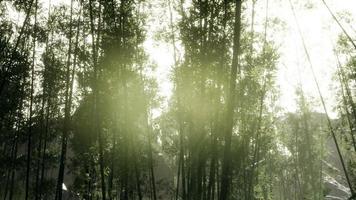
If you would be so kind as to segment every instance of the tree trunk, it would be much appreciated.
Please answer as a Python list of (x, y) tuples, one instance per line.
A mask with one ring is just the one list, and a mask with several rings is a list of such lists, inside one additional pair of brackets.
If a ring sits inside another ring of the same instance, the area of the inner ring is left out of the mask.
[[(149, 174), (150, 182), (152, 189), (152, 194), (153, 200), (157, 200), (156, 188), (156, 184), (154, 170), (153, 163), (152, 146), (151, 129), (151, 128), (149, 125), (148, 111), (145, 112), (146, 129), (147, 133), (148, 149), (148, 156)], [(146, 103), (146, 107), (148, 110), (148, 103)], [(141, 78), (142, 80), (144, 79), (142, 78)]]
[[(29, 196), (30, 173), (31, 167), (31, 162), (32, 134), (32, 119), (33, 112), (34, 84), (34, 80), (35, 72), (34, 74), (35, 66), (36, 45), (36, 33), (33, 39), (33, 53), (32, 57), (31, 76), (30, 101), (28, 129), (28, 138), (27, 151), (26, 172), (26, 177), (25, 196), (25, 200), (28, 200)], [(37, 20), (37, 14), (38, 0), (35, 0), (35, 12), (34, 16), (35, 18), (34, 25), (34, 29), (36, 32)]]
[(94, 77), (94, 84), (93, 88), (94, 102), (93, 104), (94, 108), (94, 117), (95, 125), (94, 123), (95, 128), (94, 129), (97, 135), (99, 148), (99, 163), (101, 183), (101, 190), (102, 200), (106, 200), (106, 191), (105, 178), (104, 169), (103, 146), (103, 140), (101, 130), (100, 112), (99, 105), (100, 107), (99, 98), (99, 83), (98, 85), (100, 78), (100, 70), (98, 66), (98, 53), (100, 40), (101, 18), (101, 8), (102, 4), (99, 0), (99, 14), (98, 18), (99, 18), (97, 26), (98, 26), (97, 30), (96, 39), (95, 41), (94, 21), (92, 0), (89, 0), (90, 23), (92, 38), (93, 59)]
[(231, 176), (231, 141), (233, 132), (233, 118), (235, 99), (236, 80), (239, 67), (239, 74), (241, 70), (239, 65), (238, 58), (240, 51), (240, 43), (241, 21), (241, 4), (242, 4), (241, 0), (235, 0), (235, 14), (234, 31), (233, 54), (231, 70), (230, 79), (230, 88), (227, 100), (227, 113), (226, 117), (227, 121), (225, 136), (225, 141), (224, 154), (222, 166), (221, 185), (220, 200), (227, 200), (229, 196)]
[(68, 53), (66, 69), (66, 79), (65, 100), (65, 112), (63, 128), (62, 139), (61, 155), (60, 162), (58, 177), (57, 182), (56, 192), (55, 199), (58, 200), (62, 200), (62, 186), (64, 183), (64, 175), (66, 160), (67, 147), (68, 137), (70, 126), (70, 120), (71, 104), (70, 99), (71, 101), (70, 92), (70, 74), (71, 76), (70, 69), (71, 62), (72, 44), (72, 33), (73, 11), (73, 0), (71, 0), (70, 17), (70, 23), (69, 38)]

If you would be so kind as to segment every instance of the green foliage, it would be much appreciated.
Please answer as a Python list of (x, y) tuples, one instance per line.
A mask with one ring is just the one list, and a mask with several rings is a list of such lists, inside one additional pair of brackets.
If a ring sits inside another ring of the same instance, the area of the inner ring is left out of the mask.
[[(281, 182), (281, 186), (278, 189), (282, 192), (279, 192), (280, 198), (289, 199), (297, 198), (298, 199), (319, 199), (324, 196), (323, 189), (323, 177), (322, 173), (323, 160), (325, 160), (325, 149), (324, 144), (326, 140), (326, 135), (327, 127), (325, 127), (326, 121), (325, 117), (322, 115), (311, 111), (312, 106), (310, 102), (308, 102), (301, 88), (296, 89), (298, 109), (296, 113), (289, 113), (283, 121), (280, 128), (279, 136), (282, 148), (281, 150), (286, 152), (282, 159), (288, 166), (281, 166), (281, 170), (283, 170), (283, 174), (278, 177), (278, 182)], [(294, 196), (289, 195), (294, 193)]]
[[(280, 54), (271, 32), (287, 27), (280, 19), (267, 16), (263, 21), (254, 21), (256, 16), (260, 15), (262, 1), (243, 1), (241, 24), (235, 16), (235, 2), (229, 0), (157, 1), (129, 0), (93, 0), (62, 2), (55, 6), (44, 0), (35, 1), (7, 0), (0, 3), (0, 198), (5, 199), (107, 199), (186, 199), (209, 200), (220, 199), (224, 159), (231, 161), (228, 194), (229, 199), (321, 199), (328, 189), (323, 186), (323, 162), (326, 151), (323, 146), (326, 141), (324, 115), (313, 112), (315, 105), (309, 102), (301, 89), (297, 89), (298, 111), (281, 116), (277, 105), (278, 91), (276, 85), (277, 67)], [(174, 86), (166, 108), (159, 93), (159, 84), (156, 73), (157, 64), (152, 61), (145, 47), (146, 42), (153, 39), (156, 43), (168, 45), (173, 63), (169, 80)], [(351, 90), (354, 90), (355, 62), (354, 56), (345, 56), (347, 60), (344, 73)], [(348, 54), (350, 47), (346, 38), (340, 37), (338, 50), (344, 54)], [(349, 171), (355, 182), (355, 153), (347, 157)], [(231, 153), (226, 153), (228, 129), (232, 120)], [(346, 129), (347, 113), (340, 113), (339, 131)], [(350, 136), (343, 135), (342, 149), (350, 152)], [(308, 1), (299, 4), (311, 10), (315, 5)], [(347, 101), (346, 109), (352, 114), (352, 99)], [(238, 48), (232, 44), (241, 32)], [(236, 80), (231, 80), (233, 69), (237, 68)], [(238, 66), (233, 66), (234, 54), (238, 56)], [(248, 3), (253, 3), (251, 18)], [(18, 21), (13, 19), (15, 15), (21, 16)], [(236, 82), (235, 91), (229, 89)], [(62, 191), (63, 182), (68, 191)], [(158, 117), (153, 113), (162, 110)]]

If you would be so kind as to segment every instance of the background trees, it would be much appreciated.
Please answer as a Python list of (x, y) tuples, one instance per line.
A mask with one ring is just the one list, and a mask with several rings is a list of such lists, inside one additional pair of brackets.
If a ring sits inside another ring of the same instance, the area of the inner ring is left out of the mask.
[(325, 116), (311, 112), (310, 108), (312, 104), (306, 100), (305, 94), (300, 87), (297, 91), (298, 112), (287, 115), (282, 124), (280, 136), (282, 143), (288, 149), (281, 149), (285, 152), (285, 156), (288, 161), (289, 167), (283, 167), (291, 169), (288, 171), (281, 169), (282, 173), (278, 178), (283, 186), (280, 192), (280, 198), (291, 199), (298, 199), (302, 198), (313, 199), (320, 199), (324, 198), (323, 171), (323, 162), (326, 158), (325, 151), (325, 142), (328, 130), (324, 123), (326, 122)]

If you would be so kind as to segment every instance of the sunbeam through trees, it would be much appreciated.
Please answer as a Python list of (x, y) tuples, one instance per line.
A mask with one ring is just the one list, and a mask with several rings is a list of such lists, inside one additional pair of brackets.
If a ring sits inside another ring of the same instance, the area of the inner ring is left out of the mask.
[(356, 199), (356, 54), (355, 38), (356, 2), (351, 0), (82, 0), (0, 0), (0, 199), (7, 200), (222, 200), (320, 200)]

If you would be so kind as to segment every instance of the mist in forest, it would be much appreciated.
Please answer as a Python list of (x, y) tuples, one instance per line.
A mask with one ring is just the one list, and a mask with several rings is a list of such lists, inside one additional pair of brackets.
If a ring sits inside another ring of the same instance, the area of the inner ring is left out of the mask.
[(356, 200), (356, 41), (356, 2), (351, 0), (102, 0), (0, 0), (0, 198), (4, 200), (248, 200)]

